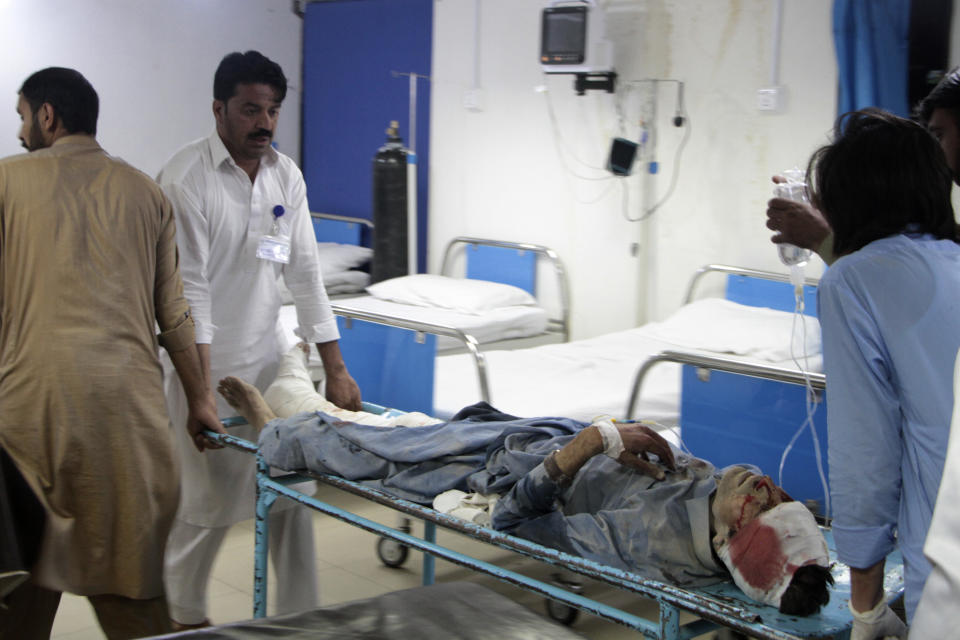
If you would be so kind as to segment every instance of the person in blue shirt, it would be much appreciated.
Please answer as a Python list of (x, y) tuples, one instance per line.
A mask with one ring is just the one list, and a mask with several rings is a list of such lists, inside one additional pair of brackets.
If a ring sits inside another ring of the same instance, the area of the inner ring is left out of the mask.
[(937, 142), (922, 125), (873, 108), (844, 115), (837, 121), (833, 141), (813, 154), (809, 166), (812, 205), (823, 214), (833, 231), (836, 260), (820, 280), (818, 299), (827, 387), (830, 478), (838, 559), (851, 567), (851, 608), (857, 621), (852, 638), (903, 637), (905, 630), (884, 602), (882, 584), (885, 556), (899, 544), (905, 567), (907, 620), (911, 620), (930, 567), (922, 552), (942, 473), (953, 401), (952, 376), (954, 358), (960, 344), (960, 249), (950, 197), (952, 175)]

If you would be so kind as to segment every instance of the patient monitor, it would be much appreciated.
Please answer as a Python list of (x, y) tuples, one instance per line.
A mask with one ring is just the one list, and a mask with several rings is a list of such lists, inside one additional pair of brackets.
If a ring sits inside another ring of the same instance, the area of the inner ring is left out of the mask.
[(613, 71), (612, 45), (606, 38), (604, 12), (595, 0), (551, 0), (542, 11), (540, 60), (544, 73), (582, 74), (608, 73)]

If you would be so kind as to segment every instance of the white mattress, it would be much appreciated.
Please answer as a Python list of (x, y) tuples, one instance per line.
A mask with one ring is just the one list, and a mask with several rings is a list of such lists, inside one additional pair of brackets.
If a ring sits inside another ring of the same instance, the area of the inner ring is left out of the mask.
[[(457, 328), (466, 333), (471, 335), (482, 344), (502, 340), (540, 335), (545, 331), (548, 323), (548, 314), (543, 308), (529, 305), (504, 307), (490, 310), (481, 315), (467, 314), (443, 308), (410, 305), (392, 302), (365, 295), (337, 301), (338, 306), (354, 310), (381, 314), (393, 317)], [(438, 336), (437, 350), (444, 350), (463, 346), (462, 342), (454, 338)]]
[[(522, 417), (557, 416), (589, 421), (601, 414), (623, 417), (636, 371), (646, 358), (674, 345), (644, 336), (642, 327), (591, 339), (511, 351), (491, 351), (485, 353), (491, 402), (499, 410)], [(434, 396), (434, 413), (441, 418), (448, 418), (461, 408), (481, 400), (475, 361), (469, 353), (437, 357)], [(661, 421), (675, 421), (678, 413), (680, 365), (665, 363), (652, 369), (645, 382), (640, 413), (646, 418)]]
[[(676, 350), (714, 355), (721, 353), (731, 357), (795, 368), (790, 351), (791, 314), (737, 305), (726, 300), (699, 301), (689, 305), (666, 321), (584, 340), (520, 350), (486, 352), (491, 401), (498, 410), (522, 417), (561, 416), (587, 421), (605, 414), (623, 419), (637, 370), (646, 359), (664, 350)], [(461, 408), (481, 399), (474, 360), (468, 353), (438, 357), (436, 368), (433, 412), (440, 418), (448, 418)], [(674, 425), (679, 421), (680, 365), (664, 362), (653, 367), (646, 376), (635, 415), (630, 417)], [(821, 370), (819, 330), (815, 318), (808, 321), (807, 352), (811, 355), (802, 366), (814, 371)], [(804, 352), (797, 347), (797, 356)]]

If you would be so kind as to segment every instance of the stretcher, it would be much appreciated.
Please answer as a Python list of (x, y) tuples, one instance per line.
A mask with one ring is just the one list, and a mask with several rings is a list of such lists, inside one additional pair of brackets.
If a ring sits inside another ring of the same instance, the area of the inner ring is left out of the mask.
[[(435, 558), (440, 558), (541, 595), (553, 601), (628, 627), (650, 638), (669, 640), (692, 638), (720, 627), (729, 628), (754, 638), (776, 640), (803, 638), (847, 638), (852, 622), (847, 606), (850, 590), (849, 570), (837, 563), (832, 570), (836, 584), (831, 590), (831, 602), (818, 614), (804, 618), (780, 614), (776, 609), (751, 601), (730, 582), (699, 589), (688, 589), (641, 577), (628, 571), (600, 564), (465, 521), (358, 483), (327, 474), (293, 473), (272, 477), (255, 444), (230, 435), (209, 434), (223, 444), (249, 452), (255, 456), (257, 469), (257, 496), (255, 530), (254, 593), (253, 617), (262, 618), (266, 614), (268, 513), (277, 497), (284, 496), (305, 506), (423, 553), (422, 583), (429, 586), (435, 582)], [(659, 604), (658, 620), (646, 619), (590, 598), (574, 589), (546, 582), (466, 555), (437, 543), (437, 526), (653, 600)], [(314, 479), (424, 522), (424, 536), (419, 538), (404, 530), (375, 522), (299, 492), (290, 486), (307, 479)], [(902, 561), (897, 551), (887, 558), (884, 586), (889, 601), (895, 600), (903, 591)], [(681, 611), (692, 613), (697, 619), (681, 625)], [(826, 535), (832, 558), (836, 558), (832, 537), (827, 529)], [(377, 412), (383, 408), (366, 405), (365, 410)], [(238, 424), (237, 419), (229, 419), (225, 425)]]

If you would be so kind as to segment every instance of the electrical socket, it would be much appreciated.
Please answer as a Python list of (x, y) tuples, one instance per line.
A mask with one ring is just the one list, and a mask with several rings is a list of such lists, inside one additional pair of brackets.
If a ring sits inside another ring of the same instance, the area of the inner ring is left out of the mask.
[(782, 104), (782, 87), (771, 87), (757, 90), (757, 108), (761, 111), (780, 111)]
[(473, 88), (464, 92), (463, 97), (463, 106), (470, 111), (479, 112), (483, 110), (483, 90), (479, 88)]

